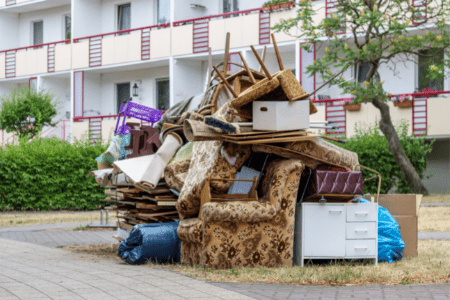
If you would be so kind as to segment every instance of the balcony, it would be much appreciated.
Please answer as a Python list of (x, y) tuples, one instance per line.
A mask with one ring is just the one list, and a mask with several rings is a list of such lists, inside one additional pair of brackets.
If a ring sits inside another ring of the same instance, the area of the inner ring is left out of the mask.
[(24, 13), (39, 10), (48, 9), (54, 7), (65, 5), (70, 5), (72, 0), (0, 0), (0, 11), (4, 11), (10, 13)]
[[(401, 95), (408, 96), (411, 100), (411, 106), (403, 108), (401, 107), (396, 107), (392, 101), (388, 102), (391, 118), (394, 126), (399, 125), (401, 121), (406, 121), (408, 125), (408, 134), (413, 134), (416, 136), (426, 136), (432, 138), (447, 138), (450, 134), (450, 119), (447, 117), (450, 112), (450, 91), (438, 91), (434, 92), (424, 92)], [(315, 100), (316, 103), (325, 103), (325, 106), (318, 106), (318, 112), (311, 116), (311, 121), (318, 121), (322, 120), (332, 121), (338, 129), (327, 132), (329, 134), (350, 138), (356, 135), (355, 129), (356, 125), (358, 128), (375, 125), (381, 118), (379, 110), (370, 103), (364, 104), (363, 102), (360, 109), (356, 111), (343, 110), (343, 102), (350, 99), (344, 98), (339, 99), (335, 99)]]
[(10, 78), (40, 74), (45, 73), (50, 73), (69, 70), (71, 69), (71, 49), (70, 40), (66, 40), (56, 42), (37, 45), (0, 51), (0, 79)]

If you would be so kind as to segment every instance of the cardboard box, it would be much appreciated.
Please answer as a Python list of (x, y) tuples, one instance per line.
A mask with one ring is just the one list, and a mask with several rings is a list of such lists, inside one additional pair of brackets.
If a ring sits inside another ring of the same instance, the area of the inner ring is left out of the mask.
[(393, 215), (399, 225), (402, 239), (405, 243), (405, 247), (403, 255), (405, 257), (417, 257), (418, 253), (417, 247), (418, 241), (418, 217), (414, 215)]
[(309, 128), (310, 124), (309, 104), (309, 100), (303, 100), (299, 101), (253, 101), (253, 129), (256, 130), (278, 131), (289, 130), (295, 130)]
[(418, 254), (417, 248), (418, 240), (418, 217), (421, 200), (423, 195), (409, 194), (381, 194), (379, 200), (379, 205), (387, 209), (398, 222), (402, 239), (405, 242), (404, 257), (416, 257)]

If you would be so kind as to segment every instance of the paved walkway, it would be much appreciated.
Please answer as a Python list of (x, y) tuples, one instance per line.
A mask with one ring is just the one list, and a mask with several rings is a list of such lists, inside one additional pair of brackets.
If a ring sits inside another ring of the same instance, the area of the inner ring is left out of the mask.
[(166, 270), (147, 266), (133, 266), (122, 263), (118, 260), (110, 260), (82, 255), (77, 255), (62, 249), (56, 249), (15, 241), (0, 240), (0, 300), (23, 299), (29, 300), (38, 299), (69, 300), (86, 299), (131, 299), (135, 300), (144, 299), (172, 300), (183, 299), (213, 300), (218, 299), (258, 299), (262, 300), (273, 299), (340, 299), (450, 299), (450, 284), (440, 285), (382, 286), (327, 287), (319, 286), (301, 286), (265, 284), (225, 283), (209, 283)]
[(449, 241), (450, 239), (450, 232), (418, 232), (419, 240), (444, 240)]
[[(0, 228), (0, 238), (11, 240), (20, 241), (44, 246), (51, 247), (55, 247), (94, 244), (115, 243), (118, 241), (111, 237), (116, 232), (112, 230), (92, 231), (75, 231), (70, 229), (87, 226), (93, 222), (79, 222), (77, 223), (64, 223), (26, 226), (7, 227)], [(59, 229), (68, 229), (66, 230), (56, 231)]]
[(415, 299), (419, 300), (432, 299), (450, 299), (450, 284), (434, 285), (419, 285), (397, 286), (348, 286), (335, 287), (313, 286), (278, 285), (262, 284), (223, 283), (212, 283), (216, 286), (224, 288), (246, 295), (251, 295), (253, 298), (261, 300), (270, 300), (274, 299), (278, 300), (287, 299), (291, 300), (298, 299), (358, 299), (360, 300), (365, 299), (375, 300), (382, 299), (406, 299), (411, 300)]
[(36, 299), (70, 300), (87, 299), (131, 299), (135, 300), (144, 299), (172, 300), (185, 299), (229, 299), (244, 300), (253, 298), (222, 288), (166, 270), (144, 266), (133, 266), (122, 263), (118, 260), (106, 260), (77, 256), (63, 249), (56, 249), (14, 241), (0, 240), (0, 299), (4, 300), (17, 299), (31, 300)]
[(421, 207), (437, 207), (446, 206), (450, 206), (450, 202), (431, 202), (429, 203), (421, 203)]

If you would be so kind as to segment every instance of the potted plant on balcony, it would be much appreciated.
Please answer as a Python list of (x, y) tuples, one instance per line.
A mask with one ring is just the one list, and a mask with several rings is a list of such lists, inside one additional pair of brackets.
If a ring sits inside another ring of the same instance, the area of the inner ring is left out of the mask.
[(403, 108), (407, 108), (412, 107), (413, 102), (412, 101), (410, 96), (403, 94), (404, 95), (400, 95), (397, 97), (393, 97), (393, 99), (392, 100), (395, 107)]
[(353, 99), (349, 99), (342, 101), (344, 110), (351, 111), (359, 111), (361, 108), (361, 103), (352, 103)]
[(274, 1), (269, 1), (263, 4), (263, 11), (267, 12), (269, 11), (271, 12), (280, 9), (288, 8), (289, 9), (296, 4), (295, 3), (295, 2), (287, 0), (272, 0)]

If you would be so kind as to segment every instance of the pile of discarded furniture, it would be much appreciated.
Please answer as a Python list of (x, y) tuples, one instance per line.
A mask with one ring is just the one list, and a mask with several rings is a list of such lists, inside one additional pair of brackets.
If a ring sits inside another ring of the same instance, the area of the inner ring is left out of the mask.
[(118, 212), (118, 226), (127, 229), (136, 224), (179, 221), (177, 232), (181, 242), (181, 263), (214, 268), (291, 266), (295, 262), (302, 265), (304, 259), (319, 258), (372, 258), (377, 262), (378, 231), (377, 196), (362, 200), (364, 182), (357, 154), (325, 141), (332, 138), (311, 133), (309, 116), (318, 110), (290, 70), (284, 67), (275, 40), (272, 35), (280, 71), (270, 74), (263, 60), (252, 46), (253, 52), (261, 67), (260, 71), (250, 69), (242, 56), (241, 70), (235, 73), (230, 72), (228, 66), (229, 35), (227, 35), (225, 59), (219, 66), (210, 66), (208, 85), (205, 93), (180, 103), (169, 109), (153, 127), (143, 127), (122, 121), (116, 129), (130, 135), (130, 153), (126, 159), (117, 160), (105, 170), (108, 175), (102, 177), (100, 169), (95, 175), (99, 183), (110, 188), (107, 192), (112, 209)]

